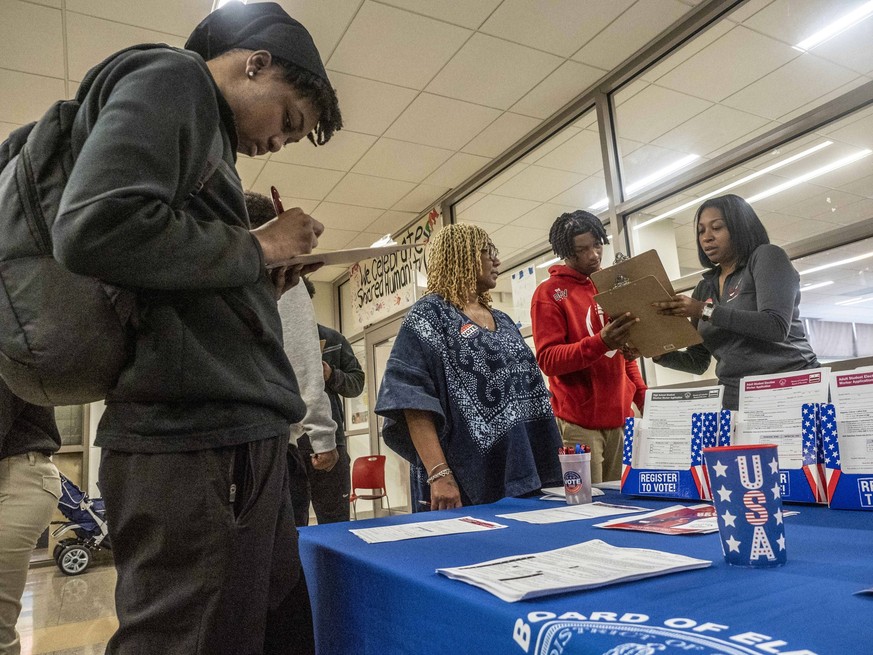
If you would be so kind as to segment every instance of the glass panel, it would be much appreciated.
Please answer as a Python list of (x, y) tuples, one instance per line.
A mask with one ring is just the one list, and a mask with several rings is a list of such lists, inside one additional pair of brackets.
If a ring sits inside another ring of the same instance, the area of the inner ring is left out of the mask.
[(873, 355), (873, 271), (873, 237), (844, 246), (798, 259), (793, 262), (801, 276), (801, 316), (806, 319), (807, 333), (814, 351), (822, 362)]
[[(406, 513), (411, 512), (410, 499), (409, 466), (408, 462), (386, 445), (382, 433), (383, 417), (379, 416), (377, 420), (378, 440), (378, 453), (386, 456), (386, 490), (391, 500), (391, 510)], [(374, 367), (376, 379), (376, 389), (380, 387), (389, 356), (393, 347), (396, 337), (392, 337), (374, 345)], [(376, 501), (374, 501), (373, 508), (377, 515), (383, 515), (378, 512)]]
[(597, 213), (603, 211), (607, 205), (602, 156), (595, 113), (593, 109), (584, 114), (574, 123), (552, 136), (489, 182), (457, 203), (455, 207), (457, 221), (475, 224), (486, 230), (499, 250), (501, 258), (505, 260), (547, 240), (549, 228), (558, 214), (582, 208)]
[[(345, 406), (346, 433), (364, 430), (368, 430), (369, 416), (368, 389), (366, 383), (362, 394), (356, 397), (350, 398), (344, 398)], [(361, 339), (350, 344), (354, 354), (363, 370), (367, 370), (365, 341)]]
[(78, 405), (76, 406), (63, 406), (55, 408), (55, 418), (61, 437), (61, 442), (63, 446), (72, 445), (77, 445), (81, 446), (83, 442), (83, 406)]
[(616, 123), (623, 170), (623, 187), (626, 200), (656, 181), (652, 178), (667, 179), (694, 165), (710, 159), (868, 81), (873, 70), (873, 52), (868, 46), (873, 34), (871, 12), (825, 41), (813, 43), (810, 39), (866, 3), (862, 0), (759, 0), (745, 4), (615, 93)]
[(856, 112), (733, 169), (631, 215), (629, 221), (633, 252), (638, 253), (656, 247), (668, 272), (674, 279), (703, 269), (698, 258), (693, 223), (694, 214), (704, 199), (728, 193), (740, 195), (750, 202), (768, 230), (771, 242), (781, 246), (805, 238), (831, 231), (873, 217), (873, 114), (873, 109), (868, 108)]
[(339, 294), (340, 326), (337, 330), (344, 334), (349, 334), (357, 331), (357, 325), (354, 314), (354, 308), (351, 296), (351, 283), (347, 280), (338, 286)]

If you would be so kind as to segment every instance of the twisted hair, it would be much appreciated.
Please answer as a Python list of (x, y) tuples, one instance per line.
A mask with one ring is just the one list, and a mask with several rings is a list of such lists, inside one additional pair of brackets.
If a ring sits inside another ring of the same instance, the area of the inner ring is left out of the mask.
[[(439, 295), (459, 309), (463, 309), (467, 304), (470, 292), (476, 290), (478, 276), (481, 272), (481, 251), (488, 248), (492, 244), (488, 235), (481, 227), (460, 223), (444, 226), (430, 241), (428, 257), (428, 281), (427, 292)], [(478, 301), (490, 308), (491, 298), (489, 292), (478, 294)]]
[(555, 254), (564, 259), (572, 259), (575, 255), (575, 237), (587, 233), (592, 233), (601, 244), (609, 244), (608, 236), (600, 219), (588, 212), (581, 210), (562, 214), (554, 221), (549, 233), (549, 242)]
[(312, 144), (316, 146), (323, 145), (328, 142), (335, 132), (340, 130), (343, 125), (341, 114), (336, 93), (328, 81), (288, 61), (274, 56), (273, 61), (282, 69), (286, 80), (297, 90), (300, 95), (310, 100), (315, 107), (319, 116), (316, 128), (307, 137)]

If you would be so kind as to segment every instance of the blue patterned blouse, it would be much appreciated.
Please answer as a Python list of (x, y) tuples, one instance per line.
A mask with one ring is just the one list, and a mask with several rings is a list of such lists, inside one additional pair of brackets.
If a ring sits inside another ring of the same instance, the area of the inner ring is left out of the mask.
[(416, 302), (404, 320), (388, 360), (375, 411), (386, 418), (382, 432), (387, 445), (411, 462), (411, 481), (414, 512), (424, 508), (429, 499), (426, 474), (413, 445), (405, 422), (404, 409), (426, 410), (433, 415), (441, 446), (460, 488), (464, 505), (490, 503), (506, 496), (517, 496), (561, 483), (561, 474), (557, 451), (562, 442), (550, 407), (548, 392), (533, 355), (510, 316), (492, 309), (496, 330), (492, 332), (480, 326), (438, 295), (430, 294)]

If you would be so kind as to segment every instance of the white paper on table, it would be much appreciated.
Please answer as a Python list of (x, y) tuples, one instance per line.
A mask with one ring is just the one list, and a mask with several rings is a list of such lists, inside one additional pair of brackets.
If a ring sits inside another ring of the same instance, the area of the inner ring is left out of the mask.
[(774, 444), (778, 446), (779, 469), (800, 469), (803, 465), (802, 438), (802, 405), (806, 403), (827, 403), (830, 368), (825, 367), (775, 375), (747, 376), (740, 380), (739, 410), (734, 445)]
[(593, 483), (591, 487), (596, 488), (603, 490), (615, 490), (617, 491), (621, 489), (621, 480), (614, 480), (597, 483)]
[(629, 513), (646, 511), (645, 508), (607, 503), (597, 501), (597, 502), (575, 505), (569, 505), (538, 510), (531, 510), (497, 515), (497, 517), (511, 519), (534, 524), (550, 524), (578, 520), (603, 517)]
[(443, 575), (479, 587), (508, 602), (563, 592), (587, 589), (681, 571), (709, 567), (712, 562), (666, 552), (646, 549), (616, 547), (599, 540), (591, 540), (576, 545), (544, 552), (507, 557), (467, 566), (436, 569)]
[(644, 419), (635, 422), (632, 466), (637, 469), (686, 470), (691, 467), (691, 444), (692, 414), (697, 413), (718, 413), (722, 405), (723, 386), (718, 386), (669, 390), (647, 389), (646, 394)]
[(468, 516), (467, 517), (385, 526), (348, 530), (368, 543), (380, 543), (427, 537), (476, 532), (508, 527), (504, 525)]
[[(840, 469), (847, 474), (866, 474), (873, 473), (873, 372), (858, 369), (854, 371), (832, 374), (830, 383), (831, 397), (837, 411), (837, 428), (839, 443)], [(825, 448), (826, 464), (834, 455)], [(822, 416), (822, 421), (834, 421), (834, 416)]]
[[(559, 501), (566, 501), (565, 488), (562, 486), (558, 487), (541, 488), (542, 495), (539, 500)], [(601, 496), (605, 494), (602, 490), (592, 487), (591, 491), (592, 497)]]

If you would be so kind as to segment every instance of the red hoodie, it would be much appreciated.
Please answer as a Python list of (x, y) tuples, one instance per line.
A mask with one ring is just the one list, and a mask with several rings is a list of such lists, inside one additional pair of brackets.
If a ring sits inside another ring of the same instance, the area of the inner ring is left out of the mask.
[(618, 350), (609, 352), (599, 333), (605, 324), (602, 311), (593, 298), (597, 291), (590, 278), (565, 265), (555, 265), (549, 269), (550, 278), (539, 285), (533, 294), (531, 311), (537, 363), (549, 379), (553, 411), (557, 417), (588, 429), (609, 429), (623, 427), (624, 419), (632, 415), (631, 401), (642, 409), (646, 388), (636, 362), (626, 360)]

